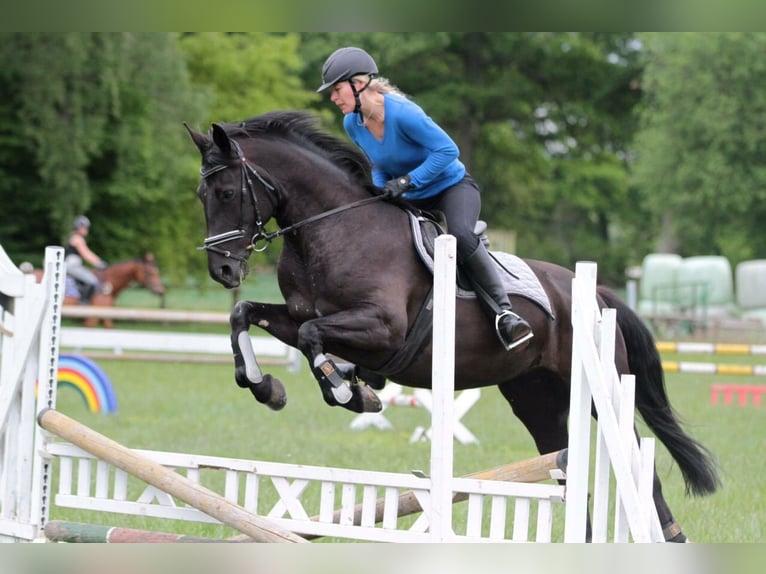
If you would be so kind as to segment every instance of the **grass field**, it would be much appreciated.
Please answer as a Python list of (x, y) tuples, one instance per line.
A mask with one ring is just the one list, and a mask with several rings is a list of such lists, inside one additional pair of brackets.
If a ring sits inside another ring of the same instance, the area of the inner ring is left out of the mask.
[[(396, 428), (392, 431), (367, 430), (358, 432), (348, 429), (354, 414), (324, 405), (317, 385), (306, 368), (294, 375), (281, 368), (268, 369), (286, 383), (289, 398), (287, 408), (276, 413), (255, 402), (249, 393), (235, 386), (232, 366), (173, 363), (141, 363), (106, 360), (98, 361), (113, 382), (119, 401), (119, 413), (111, 416), (89, 413), (77, 393), (65, 388), (59, 395), (59, 410), (130, 447), (294, 463), (403, 472), (429, 468), (429, 443), (407, 444), (414, 427), (428, 424), (427, 413), (419, 409), (389, 409), (386, 415)], [(689, 433), (713, 451), (719, 462), (724, 487), (713, 496), (697, 499), (685, 497), (681, 475), (662, 446), (658, 445), (657, 466), (668, 502), (683, 530), (696, 542), (763, 542), (766, 517), (766, 488), (761, 486), (762, 448), (758, 446), (766, 432), (766, 406), (710, 405), (709, 388), (715, 382), (735, 382), (739, 384), (766, 384), (760, 377), (668, 374), (668, 392)], [(455, 444), (455, 473), (464, 474), (537, 455), (530, 437), (495, 388), (483, 389), (481, 399), (463, 420), (480, 441), (478, 445)], [(143, 528), (222, 538), (234, 534), (230, 529), (216, 526), (74, 511), (54, 507), (50, 518)], [(215, 286), (202, 291), (172, 289), (165, 300), (167, 309), (229, 310), (232, 294)], [(272, 274), (261, 272), (249, 278), (239, 297), (277, 302), (281, 300)], [(144, 290), (129, 289), (117, 303), (125, 307), (157, 307), (157, 299)], [(733, 362), (766, 363), (766, 357), (668, 356), (664, 359), (706, 362)], [(227, 325), (207, 326), (206, 330), (227, 332)]]

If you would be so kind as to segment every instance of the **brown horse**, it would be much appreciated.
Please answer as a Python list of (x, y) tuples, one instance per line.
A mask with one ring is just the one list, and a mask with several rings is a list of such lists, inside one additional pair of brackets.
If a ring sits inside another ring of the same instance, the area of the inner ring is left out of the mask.
[[(166, 289), (162, 282), (159, 270), (154, 257), (152, 253), (147, 253), (140, 259), (122, 261), (108, 266), (102, 270), (93, 270), (99, 281), (99, 288), (93, 296), (90, 302), (91, 306), (106, 307), (113, 307), (118, 296), (123, 290), (132, 284), (137, 284), (157, 295), (163, 296)], [(82, 297), (76, 281), (68, 276), (65, 293), (64, 305), (74, 305), (83, 304)], [(108, 318), (101, 319), (94, 317), (84, 319), (84, 327), (94, 327), (101, 323), (106, 328), (113, 328), (113, 321)], [(34, 269), (35, 276), (39, 282), (43, 272), (39, 269)]]
[[(429, 329), (432, 276), (412, 245), (418, 234), (411, 213), (383, 199), (371, 183), (369, 164), (357, 148), (318, 129), (314, 117), (300, 112), (274, 112), (232, 124), (213, 124), (207, 136), (187, 128), (202, 157), (201, 180), (197, 192), (205, 212), (208, 236), (204, 241), (211, 278), (228, 288), (236, 288), (248, 273), (247, 258), (281, 236), (283, 243), (277, 270), (284, 305), (241, 300), (230, 313), (236, 382), (274, 410), (286, 404), (285, 388), (276, 378), (261, 372), (247, 334), (253, 324), (304, 353), (327, 404), (359, 412), (380, 410), (380, 402), (369, 386), (379, 389), (386, 378), (409, 387), (430, 388), (433, 356)], [(475, 297), (461, 296), (456, 302), (455, 389), (496, 386), (531, 434), (541, 455), (567, 447), (570, 373), (572, 358), (571, 291), (573, 272), (550, 262), (518, 259), (512, 269), (527, 286), (540, 288), (532, 298), (511, 290), (514, 310), (531, 323), (535, 336), (525, 347), (509, 352), (504, 349)], [(682, 473), (689, 493), (700, 495), (714, 492), (720, 484), (712, 454), (683, 430), (667, 396), (660, 359), (653, 337), (639, 317), (609, 290), (600, 287), (599, 306), (618, 309), (615, 360), (618, 372), (636, 375), (636, 407), (649, 428), (667, 448)], [(655, 472), (653, 498), (667, 540), (686, 541), (664, 498), (659, 478)], [(273, 219), (280, 229), (269, 233), (264, 226)], [(332, 357), (340, 357), (351, 366), (335, 362)]]

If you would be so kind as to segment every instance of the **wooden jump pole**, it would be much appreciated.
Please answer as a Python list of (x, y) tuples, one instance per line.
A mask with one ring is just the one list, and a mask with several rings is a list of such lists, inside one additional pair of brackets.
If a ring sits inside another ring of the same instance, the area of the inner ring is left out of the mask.
[(137, 529), (64, 521), (49, 521), (43, 529), (47, 539), (53, 542), (84, 543), (209, 543), (232, 542), (253, 542), (253, 539), (245, 535), (242, 540), (223, 540), (219, 539)]
[(307, 540), (289, 531), (285, 530), (229, 501), (216, 493), (106, 437), (53, 409), (43, 409), (38, 416), (38, 424), (44, 429), (72, 443), (93, 455), (200, 510), (206, 514), (243, 533), (258, 542), (307, 542)]

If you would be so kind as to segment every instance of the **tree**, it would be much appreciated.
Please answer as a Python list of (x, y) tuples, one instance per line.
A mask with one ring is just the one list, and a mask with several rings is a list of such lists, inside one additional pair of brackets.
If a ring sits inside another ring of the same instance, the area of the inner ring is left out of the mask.
[(203, 90), (211, 96), (206, 122), (233, 122), (279, 108), (304, 108), (316, 102), (318, 96), (301, 85), (300, 77), (304, 64), (298, 54), (299, 36), (291, 34), (242, 33), (188, 33), (181, 36), (179, 46), (185, 56), (191, 80), (197, 89)]
[(642, 36), (647, 60), (644, 84), (647, 98), (642, 110), (642, 128), (635, 141), (634, 181), (650, 211), (652, 227), (660, 238), (658, 249), (678, 251), (683, 254), (723, 254), (735, 263), (741, 260), (763, 256), (766, 251), (766, 235), (762, 232), (766, 211), (766, 96), (760, 88), (766, 80), (766, 65), (762, 56), (766, 47), (766, 33), (685, 33), (681, 34), (647, 34)]
[(3, 93), (0, 115), (0, 201), (20, 216), (0, 221), (0, 235), (8, 253), (39, 262), (45, 245), (64, 243), (75, 214), (88, 213), (94, 224), (89, 243), (107, 259), (134, 257), (147, 248), (158, 252), (160, 263), (177, 257), (165, 238), (175, 243), (191, 212), (176, 193), (184, 179), (193, 190), (195, 166), (180, 153), (186, 142), (181, 120), (199, 118), (203, 103), (189, 87), (184, 64), (176, 50), (174, 34), (93, 33), (22, 33), (0, 35), (0, 75)]
[(3, 150), (0, 160), (0, 194), (3, 206), (27, 217), (5, 218), (0, 228), (9, 253), (19, 249), (27, 253), (34, 251), (41, 253), (44, 244), (60, 242), (75, 214), (89, 208), (92, 198), (86, 171), (89, 163), (99, 148), (107, 116), (115, 105), (116, 79), (111, 72), (117, 55), (110, 37), (78, 33), (54, 34), (31, 34), (3, 34), (0, 38), (0, 84), (3, 91), (0, 126), (0, 146)]

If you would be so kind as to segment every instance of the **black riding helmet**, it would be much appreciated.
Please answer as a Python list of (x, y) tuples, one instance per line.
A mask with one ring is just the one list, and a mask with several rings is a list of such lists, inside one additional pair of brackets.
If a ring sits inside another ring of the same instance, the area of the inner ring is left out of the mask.
[[(323, 65), (322, 76), (323, 83), (317, 91), (322, 92), (341, 81), (348, 81), (354, 96), (355, 102), (354, 113), (361, 115), (361, 105), (360, 94), (367, 88), (378, 73), (377, 65), (371, 56), (362, 49), (354, 47), (345, 47), (337, 50), (330, 55)], [(357, 90), (352, 81), (353, 77), (362, 74), (368, 75), (368, 82), (361, 90)]]
[(316, 91), (321, 93), (340, 81), (349, 80), (353, 77), (360, 74), (367, 74), (372, 78), (378, 74), (378, 69), (376, 64), (372, 57), (365, 51), (356, 47), (344, 47), (338, 49), (327, 58), (322, 69), (322, 84)]

